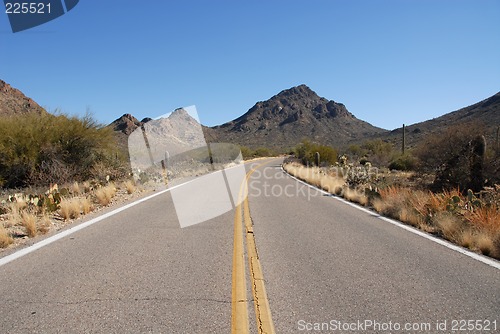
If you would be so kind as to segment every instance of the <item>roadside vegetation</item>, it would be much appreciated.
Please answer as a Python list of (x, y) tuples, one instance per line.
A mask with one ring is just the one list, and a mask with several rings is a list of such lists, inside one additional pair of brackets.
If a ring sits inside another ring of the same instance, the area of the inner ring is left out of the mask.
[(495, 258), (500, 259), (500, 154), (497, 143), (487, 144), (480, 127), (474, 124), (463, 126), (453, 127), (442, 133), (430, 136), (422, 144), (407, 151), (403, 154), (388, 143), (378, 140), (371, 141), (349, 147), (333, 162), (331, 160), (318, 162), (308, 158), (314, 155), (318, 147), (304, 142), (296, 148), (295, 158), (285, 161), (284, 169), (291, 174), (326, 191), (372, 209), (381, 214), (398, 220), (476, 252)]
[(56, 184), (52, 185), (47, 191), (40, 193), (15, 193), (8, 196), (0, 202), (0, 248), (5, 248), (12, 244), (19, 243), (26, 239), (32, 238), (38, 235), (42, 235), (54, 230), (58, 230), (73, 220), (110, 205), (118, 198), (123, 199), (141, 191), (141, 187), (136, 185), (133, 180), (127, 180), (117, 185), (107, 181), (100, 183), (96, 181), (90, 182), (85, 182), (81, 184), (77, 182), (60, 187)]
[(129, 177), (130, 169), (127, 159), (118, 148), (112, 130), (100, 125), (89, 115), (80, 118), (63, 115), (39, 114), (25, 114), (0, 118), (0, 189), (2, 189), (0, 200), (0, 248), (4, 248), (30, 238), (61, 228), (70, 221), (112, 204), (116, 197), (125, 197), (141, 190)]
[(123, 155), (117, 148), (116, 142), (111, 129), (101, 126), (89, 115), (82, 118), (48, 114), (41, 115), (35, 114), (25, 114), (0, 118), (0, 188), (13, 188), (46, 186), (56, 183), (61, 184), (70, 182), (97, 179), (108, 176), (113, 179), (124, 177), (128, 172)]

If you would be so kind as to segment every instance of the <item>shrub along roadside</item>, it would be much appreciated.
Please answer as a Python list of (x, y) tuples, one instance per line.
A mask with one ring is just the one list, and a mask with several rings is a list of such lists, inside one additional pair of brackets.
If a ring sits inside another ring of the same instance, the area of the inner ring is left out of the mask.
[(295, 148), (294, 152), (296, 157), (301, 160), (304, 165), (310, 165), (312, 166), (316, 164), (316, 153), (319, 153), (320, 165), (325, 165), (327, 166), (332, 165), (337, 161), (338, 153), (336, 149), (332, 147), (324, 145), (313, 143), (307, 140), (305, 140)]
[(25, 114), (15, 116), (0, 118), (0, 187), (13, 188), (32, 186), (46, 186), (52, 183), (64, 183), (74, 181), (81, 181), (94, 178), (98, 172), (106, 171), (106, 175), (121, 176), (127, 172), (119, 152), (111, 129), (101, 126), (89, 114), (81, 118), (47, 114), (39, 115)]
[[(315, 167), (311, 168), (292, 163), (284, 165), (284, 169), (289, 173), (328, 192), (344, 197), (348, 200), (372, 208), (379, 213), (438, 236), (464, 247), (491, 257), (500, 259), (500, 185), (485, 190), (476, 196), (471, 190), (465, 195), (458, 190), (446, 191), (439, 193), (421, 190), (417, 191), (406, 187), (400, 187), (390, 186), (378, 191), (367, 188), (362, 191), (350, 188), (337, 176)], [(330, 184), (336, 184), (334, 188), (330, 188)]]

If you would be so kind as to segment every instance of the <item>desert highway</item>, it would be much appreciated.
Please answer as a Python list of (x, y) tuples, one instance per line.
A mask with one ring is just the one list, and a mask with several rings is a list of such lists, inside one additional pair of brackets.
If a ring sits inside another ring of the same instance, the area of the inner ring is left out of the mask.
[(248, 200), (235, 209), (209, 221), (181, 229), (168, 191), (116, 213), (98, 222), (0, 266), (0, 333), (254, 333), (265, 332), (288, 333), (452, 333), (454, 325), (460, 333), (491, 333), (500, 331), (500, 270), (379, 218), (376, 214), (364, 211), (308, 187), (283, 173), (280, 159), (267, 159), (247, 164), (248, 178)]

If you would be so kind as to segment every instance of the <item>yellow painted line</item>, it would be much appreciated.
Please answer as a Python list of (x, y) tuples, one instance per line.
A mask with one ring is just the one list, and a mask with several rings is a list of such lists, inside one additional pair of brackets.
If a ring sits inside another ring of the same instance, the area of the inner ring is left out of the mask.
[(255, 241), (249, 207), (248, 198), (245, 198), (243, 205), (244, 209), (244, 220), (247, 232), (246, 236), (248, 260), (249, 260), (250, 273), (255, 310), (258, 329), (260, 334), (268, 334), (275, 333), (275, 329), (273, 324), (271, 312), (267, 295), (264, 278), (259, 258)]
[(241, 205), (237, 205), (234, 221), (234, 231), (233, 254), (232, 288), (232, 333), (241, 333), (245, 334), (249, 332), (249, 328), (247, 304), (244, 252), (243, 245), (243, 236), (241, 216)]
[[(246, 282), (244, 264), (241, 263), (244, 261), (242, 229), (242, 213), (244, 219), (249, 269), (258, 331), (261, 334), (275, 333), (274, 325), (272, 319), (261, 266), (256, 247), (249, 207), (248, 196), (243, 202), (243, 213), (241, 204), (236, 207), (234, 234), (233, 263), (233, 287), (232, 292), (233, 296), (232, 303), (233, 308), (232, 321), (232, 333), (248, 333), (248, 312), (246, 302)], [(251, 175), (260, 167), (273, 161), (267, 161), (256, 166), (246, 174), (246, 178), (240, 188), (239, 199), (241, 200), (242, 196), (247, 193), (247, 185)]]

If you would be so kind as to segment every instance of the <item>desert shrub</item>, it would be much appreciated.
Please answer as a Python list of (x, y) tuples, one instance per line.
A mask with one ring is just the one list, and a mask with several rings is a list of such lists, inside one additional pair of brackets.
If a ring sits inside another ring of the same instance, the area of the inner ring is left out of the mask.
[(436, 173), (436, 178), (434, 182), (434, 190), (438, 191), (444, 189), (460, 188), (464, 191), (470, 188), (476, 191), (480, 190), (484, 184), (484, 179), (485, 155), (485, 149), (486, 143), (483, 135), (485, 127), (478, 123), (468, 123), (448, 127), (443, 131), (435, 134), (429, 135), (425, 141), (415, 150), (415, 154), (418, 159), (417, 170), (424, 173)]
[[(82, 118), (48, 114), (40, 115), (25, 114), (0, 119), (0, 177), (4, 187), (24, 187), (30, 185), (43, 186), (53, 183), (63, 183), (91, 178), (95, 168), (99, 163), (116, 170), (118, 158), (112, 130), (99, 125), (89, 114)], [(111, 162), (115, 162), (114, 166)]]
[(414, 170), (416, 166), (417, 162), (416, 158), (412, 155), (409, 153), (404, 153), (406, 154), (401, 154), (394, 157), (389, 164), (388, 168), (392, 170), (407, 171)]
[(256, 157), (269, 157), (274, 155), (271, 149), (263, 147), (260, 147), (255, 150), (253, 154)]
[(245, 146), (241, 146), (240, 148), (242, 155), (243, 159), (249, 159), (261, 157), (270, 157), (275, 156), (278, 154), (273, 149), (265, 147), (261, 147), (254, 149), (249, 148)]
[(337, 161), (338, 153), (336, 149), (330, 146), (313, 143), (307, 140), (305, 140), (295, 148), (295, 153), (296, 157), (300, 159), (304, 165), (315, 165), (315, 156), (316, 152), (319, 152), (321, 165), (325, 165), (327, 166), (332, 165)]
[(360, 148), (364, 158), (371, 162), (375, 166), (387, 166), (391, 158), (394, 154), (393, 145), (380, 139), (376, 139), (374, 140), (366, 141), (362, 144)]

